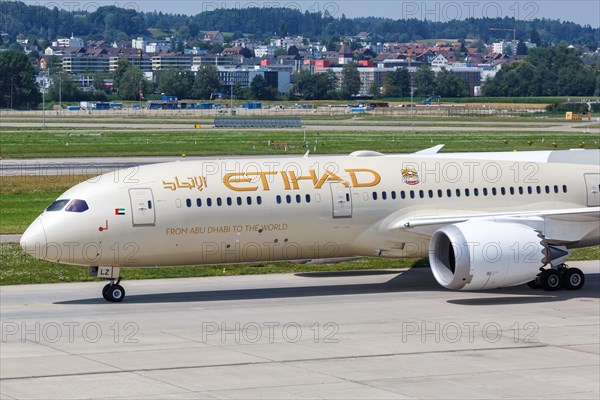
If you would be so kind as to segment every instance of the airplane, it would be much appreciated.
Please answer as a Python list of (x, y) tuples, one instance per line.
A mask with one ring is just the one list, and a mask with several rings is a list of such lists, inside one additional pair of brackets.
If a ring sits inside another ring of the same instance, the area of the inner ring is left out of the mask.
[(20, 243), (23, 250), (36, 258), (60, 263), (90, 267), (90, 272), (110, 282), (101, 290), (105, 300), (118, 303), (126, 297), (119, 275), (122, 268), (293, 261), (343, 260), (358, 257), (428, 257), (435, 280), (445, 288), (456, 290), (479, 290), (503, 288), (527, 283), (531, 288), (579, 290), (584, 286), (584, 272), (564, 264), (572, 249), (600, 244), (600, 150), (467, 153), (440, 153), (443, 144), (411, 154), (386, 154), (361, 150), (348, 155), (243, 158), (187, 160), (128, 168), (104, 174), (77, 185), (62, 194), (25, 230)]

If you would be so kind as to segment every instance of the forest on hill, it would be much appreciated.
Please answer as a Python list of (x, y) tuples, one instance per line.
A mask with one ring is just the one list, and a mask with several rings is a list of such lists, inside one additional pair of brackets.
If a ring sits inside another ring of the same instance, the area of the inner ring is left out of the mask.
[(89, 11), (67, 10), (23, 3), (15, 1), (1, 1), (0, 6), (0, 29), (11, 43), (20, 35), (32, 38), (49, 40), (74, 34), (78, 37), (97, 40), (123, 40), (138, 36), (147, 36), (156, 31), (184, 39), (197, 39), (202, 32), (213, 30), (229, 32), (236, 37), (246, 36), (258, 39), (266, 39), (276, 34), (302, 35), (314, 39), (333, 38), (357, 34), (364, 31), (369, 32), (376, 41), (409, 41), (440, 38), (476, 38), (488, 42), (509, 38), (510, 32), (492, 32), (489, 28), (517, 28), (517, 39), (529, 40), (532, 31), (537, 31), (542, 41), (547, 44), (556, 44), (562, 41), (583, 45), (594, 51), (600, 46), (600, 29), (559, 20), (537, 19), (523, 21), (512, 18), (492, 18), (453, 20), (445, 22), (414, 19), (398, 20), (376, 17), (347, 18), (336, 13), (301, 11), (295, 8), (259, 7), (228, 9), (223, 8), (202, 12), (192, 16), (174, 13), (144, 12), (112, 6), (100, 7)]

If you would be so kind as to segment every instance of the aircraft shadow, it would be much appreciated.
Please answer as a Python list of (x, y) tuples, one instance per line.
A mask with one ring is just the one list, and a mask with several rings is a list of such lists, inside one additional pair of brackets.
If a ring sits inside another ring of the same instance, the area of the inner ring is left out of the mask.
[[(447, 291), (437, 283), (429, 270), (422, 268), (416, 268), (401, 273), (386, 282), (360, 284), (360, 283), (267, 288), (254, 288), (230, 290), (217, 290), (131, 295), (127, 295), (124, 303), (135, 304), (148, 304), (228, 301), (308, 297), (357, 295), (427, 291)], [(521, 304), (568, 300), (575, 298), (600, 298), (600, 274), (587, 274), (586, 279), (586, 286), (581, 291), (571, 291), (563, 290), (552, 292), (531, 289), (525, 285), (516, 287), (482, 292), (464, 292), (466, 298), (447, 300), (448, 303), (469, 306), (479, 306), (495, 304)], [(60, 305), (105, 304), (100, 295), (96, 298), (73, 300), (53, 303)], [(355, 276), (342, 271), (338, 274), (330, 272), (321, 276), (334, 277)], [(448, 292), (450, 297), (455, 297), (457, 292)], [(361, 271), (361, 275), (367, 275), (366, 271)], [(315, 278), (320, 274), (310, 274)], [(384, 271), (376, 271), (378, 275)], [(482, 293), (487, 295), (481, 298)]]

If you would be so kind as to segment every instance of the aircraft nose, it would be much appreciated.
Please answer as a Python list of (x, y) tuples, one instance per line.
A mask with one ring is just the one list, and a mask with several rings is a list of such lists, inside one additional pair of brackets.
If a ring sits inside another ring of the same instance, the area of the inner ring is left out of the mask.
[(47, 238), (43, 224), (40, 218), (37, 218), (27, 229), (22, 236), (20, 241), (20, 245), (23, 250), (35, 258), (40, 259), (45, 258), (47, 249)]

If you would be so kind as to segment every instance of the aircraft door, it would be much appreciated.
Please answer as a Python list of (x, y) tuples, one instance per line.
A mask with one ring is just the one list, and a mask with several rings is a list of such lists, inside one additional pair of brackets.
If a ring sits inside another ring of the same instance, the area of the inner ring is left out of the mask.
[(333, 218), (348, 218), (352, 217), (352, 198), (350, 188), (345, 187), (342, 183), (335, 182), (330, 184), (332, 198)]
[(587, 205), (590, 207), (596, 206), (600, 206), (600, 174), (585, 174), (584, 177), (585, 177), (587, 194)]
[(132, 213), (133, 226), (146, 226), (155, 224), (155, 213), (152, 189), (130, 189), (129, 191)]

